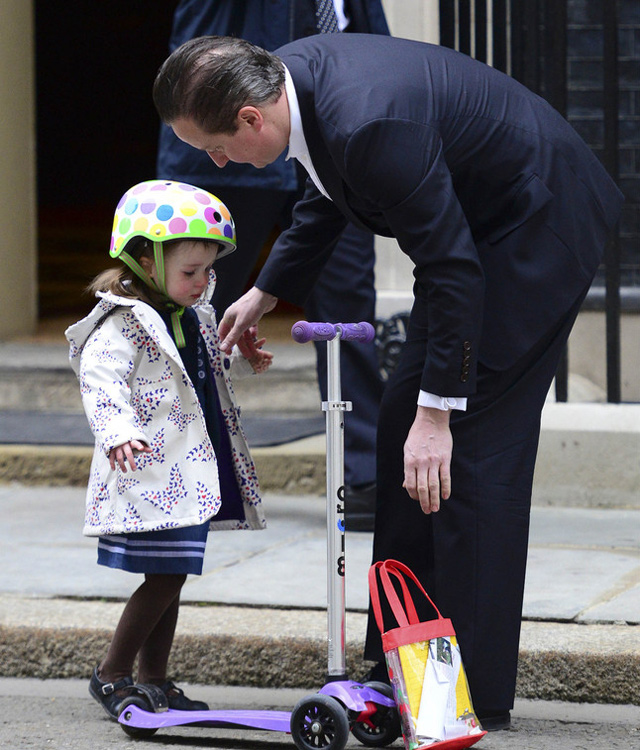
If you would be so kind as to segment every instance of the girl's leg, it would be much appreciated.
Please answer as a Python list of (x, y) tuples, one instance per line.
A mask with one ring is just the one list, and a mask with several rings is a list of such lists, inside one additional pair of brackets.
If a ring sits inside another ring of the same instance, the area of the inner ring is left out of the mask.
[[(136, 655), (144, 649), (149, 640), (149, 656), (145, 658), (144, 669), (153, 673), (154, 677), (158, 670), (153, 665), (153, 659), (164, 660), (165, 669), (175, 630), (181, 588), (186, 580), (186, 575), (174, 575), (146, 574), (144, 582), (134, 593), (129, 600), (120, 618), (106, 656), (99, 668), (98, 677), (104, 682), (115, 682), (131, 674)], [(160, 654), (166, 649), (166, 658)]]
[(179, 590), (174, 599), (169, 605), (155, 627), (149, 635), (139, 651), (138, 670), (138, 682), (161, 685), (167, 681), (167, 667), (177, 623), (180, 600), (180, 592)]

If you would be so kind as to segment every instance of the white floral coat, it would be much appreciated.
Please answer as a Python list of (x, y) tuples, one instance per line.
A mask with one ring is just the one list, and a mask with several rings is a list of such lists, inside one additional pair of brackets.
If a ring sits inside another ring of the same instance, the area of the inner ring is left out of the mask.
[[(206, 429), (205, 418), (176, 346), (159, 314), (145, 303), (106, 293), (97, 295), (102, 299), (87, 317), (68, 328), (65, 334), (70, 344), (70, 363), (80, 382), (83, 405), (96, 441), (87, 493), (84, 534), (90, 536), (159, 530), (200, 524), (216, 515), (221, 505), (216, 457)], [(233, 465), (243, 504), (243, 518), (210, 523), (213, 529), (259, 529), (265, 527), (256, 473), (241, 425), (229, 374), (231, 369), (254, 372), (237, 350), (229, 358), (221, 352), (213, 310), (209, 304), (194, 306), (209, 356), (231, 444)], [(136, 471), (111, 470), (107, 456), (112, 448), (134, 439), (148, 443), (153, 452), (136, 454)]]

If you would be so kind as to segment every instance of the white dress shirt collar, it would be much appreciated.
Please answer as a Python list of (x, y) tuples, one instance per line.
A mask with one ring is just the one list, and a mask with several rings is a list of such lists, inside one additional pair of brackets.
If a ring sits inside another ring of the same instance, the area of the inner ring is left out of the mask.
[(321, 182), (312, 163), (309, 153), (304, 134), (298, 100), (293, 81), (288, 70), (285, 65), (285, 91), (288, 102), (290, 121), (290, 134), (287, 154), (286, 159), (295, 158), (303, 165), (314, 183), (320, 192), (326, 197), (331, 199)]

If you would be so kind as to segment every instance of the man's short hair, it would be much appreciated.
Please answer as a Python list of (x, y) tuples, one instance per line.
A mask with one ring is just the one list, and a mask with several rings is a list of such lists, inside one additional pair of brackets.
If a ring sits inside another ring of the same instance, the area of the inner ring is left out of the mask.
[(163, 122), (170, 124), (179, 119), (190, 119), (209, 134), (234, 134), (237, 129), (237, 114), (242, 107), (248, 105), (256, 106), (277, 101), (282, 92), (285, 80), (283, 63), (278, 57), (245, 40), (228, 37), (206, 36), (192, 39), (176, 49), (161, 66), (154, 82), (153, 97), (156, 108)]

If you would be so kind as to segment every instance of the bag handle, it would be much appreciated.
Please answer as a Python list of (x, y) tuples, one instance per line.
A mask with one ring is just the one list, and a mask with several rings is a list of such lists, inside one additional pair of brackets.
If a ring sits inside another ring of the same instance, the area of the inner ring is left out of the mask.
[[(378, 561), (369, 568), (369, 584), (372, 607), (377, 625), (381, 633), (385, 633), (377, 577), (379, 573), (385, 595), (400, 628), (420, 623), (415, 606), (407, 585), (405, 578), (412, 580), (431, 605), (437, 614), (437, 619), (443, 619), (439, 610), (413, 572), (404, 564), (395, 560), (390, 559), (383, 561)], [(401, 601), (395, 586), (391, 580), (390, 575), (394, 575), (401, 585), (403, 602)]]
[[(395, 569), (391, 568), (387, 573), (387, 578), (391, 586), (390, 590), (391, 594), (387, 591), (383, 582), (383, 588), (385, 588), (385, 594), (399, 625), (404, 626), (412, 622), (417, 621), (417, 613), (406, 582), (403, 576), (398, 573)], [(381, 631), (384, 632), (382, 621), (382, 617), (380, 599), (376, 576), (377, 571), (382, 578), (382, 569), (387, 561), (379, 561), (370, 567), (369, 576), (369, 585), (373, 608), (377, 623)], [(401, 585), (404, 605), (401, 604), (395, 588), (391, 583), (388, 577), (388, 572), (394, 575)], [(404, 606), (410, 612), (407, 617)]]

